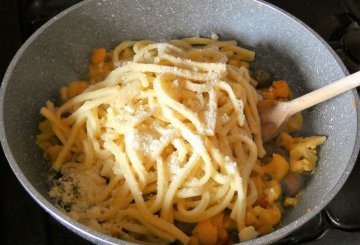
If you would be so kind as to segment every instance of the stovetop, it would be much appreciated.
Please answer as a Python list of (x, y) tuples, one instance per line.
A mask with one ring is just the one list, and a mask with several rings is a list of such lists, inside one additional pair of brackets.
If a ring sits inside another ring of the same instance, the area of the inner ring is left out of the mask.
[[(12, 172), (6, 160), (2, 151), (0, 151), (0, 162), (1, 166), (0, 175), (0, 244), (37, 244), (41, 245), (54, 244), (91, 244), (70, 231), (56, 221), (41, 208), (24, 190)], [(277, 6), (286, 10), (307, 24), (323, 37), (338, 54), (351, 73), (360, 70), (360, 0), (267, 0)], [(313, 245), (334, 244), (360, 244), (360, 156), (354, 169), (344, 187), (324, 210), (301, 228), (275, 244), (309, 244)], [(80, 1), (78, 0), (0, 0), (0, 56), (0, 77), (2, 77), (11, 59), (19, 47), (33, 32), (50, 18), (66, 8)]]

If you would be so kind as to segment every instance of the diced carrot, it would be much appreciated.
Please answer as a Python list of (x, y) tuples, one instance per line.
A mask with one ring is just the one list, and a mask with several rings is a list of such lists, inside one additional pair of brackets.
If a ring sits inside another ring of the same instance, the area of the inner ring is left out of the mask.
[(258, 227), (259, 227), (260, 223), (259, 220), (255, 214), (253, 208), (248, 208), (246, 212), (245, 224), (248, 226), (253, 225), (251, 226)]
[(104, 62), (106, 55), (106, 49), (104, 48), (100, 48), (98, 49), (94, 49), (92, 53), (91, 58), (92, 63), (98, 64)]
[(294, 140), (292, 136), (285, 132), (281, 132), (277, 139), (277, 144), (284, 148), (288, 151), (289, 151), (293, 148), (294, 144)]
[(224, 215), (225, 214), (221, 213), (220, 214), (213, 216), (211, 219), (212, 224), (217, 227), (218, 230), (223, 227), (223, 219)]
[(195, 237), (199, 240), (200, 244), (207, 245), (215, 245), (217, 241), (217, 230), (216, 226), (213, 225), (210, 219), (206, 219), (198, 223), (196, 227), (194, 229), (192, 233)]
[(290, 90), (288, 85), (287, 82), (286, 82), (282, 80), (278, 80), (273, 82), (272, 86), (274, 89), (274, 91), (273, 91), (276, 97), (279, 98), (285, 99), (289, 98), (290, 94)]
[(240, 67), (241, 65), (241, 61), (237, 59), (230, 59), (228, 62), (228, 64), (232, 65), (236, 67)]
[(199, 242), (197, 238), (193, 236), (190, 236), (190, 240), (188, 244), (189, 245), (199, 245)]
[(265, 166), (264, 167), (264, 172), (269, 174), (274, 180), (276, 180), (280, 181), (289, 171), (289, 164), (285, 158), (278, 154), (273, 154), (273, 159)]
[(108, 61), (106, 58), (109, 55), (104, 48), (99, 48), (101, 49), (95, 49), (92, 54), (91, 63), (89, 67), (89, 79), (92, 84), (103, 80), (109, 73), (113, 68), (113, 65), (111, 60)]
[(61, 87), (60, 90), (60, 95), (63, 102), (67, 101), (68, 99), (68, 92), (67, 94), (68, 87)]
[(67, 93), (67, 98), (70, 99), (78, 95), (84, 91), (88, 86), (88, 83), (84, 81), (74, 81), (68, 86)]
[(100, 76), (101, 71), (100, 70), (98, 66), (90, 65), (89, 70), (89, 77), (91, 82), (93, 83), (97, 81), (99, 76)]
[(275, 96), (273, 87), (271, 87), (267, 89), (262, 92), (262, 94), (265, 100), (275, 100), (276, 98)]
[(224, 215), (223, 218), (223, 227), (227, 229), (235, 229), (237, 228), (237, 224), (236, 224), (235, 220), (234, 220), (228, 216), (226, 215)]
[(216, 244), (219, 245), (224, 245), (228, 244), (229, 236), (225, 228), (222, 228), (218, 230), (218, 239)]

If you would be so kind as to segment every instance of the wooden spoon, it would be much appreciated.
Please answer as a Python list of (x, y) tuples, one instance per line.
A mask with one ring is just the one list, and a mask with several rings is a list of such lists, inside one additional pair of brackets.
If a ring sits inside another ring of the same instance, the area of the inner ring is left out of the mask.
[(262, 138), (264, 142), (267, 142), (274, 138), (280, 132), (282, 128), (290, 117), (296, 113), (329, 99), (358, 86), (360, 86), (360, 71), (355, 73), (330, 84), (326, 86), (311, 92), (307, 94), (290, 101), (286, 102), (279, 102), (271, 100), (266, 100), (260, 101), (257, 105), (261, 122), (261, 126)]

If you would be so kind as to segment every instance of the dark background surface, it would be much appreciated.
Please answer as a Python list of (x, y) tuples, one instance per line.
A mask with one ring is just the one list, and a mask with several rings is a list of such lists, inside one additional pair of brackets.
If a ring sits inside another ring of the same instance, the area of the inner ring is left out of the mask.
[[(2, 150), (0, 150), (0, 240), (0, 244), (89, 244), (89, 243), (65, 228), (47, 214), (26, 192), (22, 187), (12, 172), (3, 154)], [(9, 63), (16, 52), (31, 31), (23, 22), (25, 16), (28, 12), (18, 6), (24, 6), (28, 3), (35, 2), (28, 0), (0, 0), (0, 78), (2, 78)], [(344, 12), (344, 10), (337, 0), (268, 0), (272, 3), (288, 11), (300, 19), (313, 28), (325, 38), (328, 33), (321, 27), (331, 25), (331, 19), (327, 16)], [(360, 232), (355, 232), (351, 233), (333, 229), (329, 229), (321, 239), (309, 242), (305, 244), (360, 244)], [(348, 206), (352, 206), (351, 201), (344, 190), (337, 197), (338, 201), (335, 200), (333, 206), (339, 210), (346, 210)], [(54, 7), (53, 15), (60, 9), (71, 5), (77, 2), (76, 0), (50, 0), (44, 1)], [(360, 170), (359, 166), (351, 176), (352, 182), (351, 191), (360, 192)], [(356, 205), (355, 209), (360, 211), (360, 206)], [(352, 212), (353, 215), (359, 215), (359, 212), (356, 213)], [(33, 24), (39, 26), (41, 22)], [(36, 4), (31, 8), (37, 8)]]

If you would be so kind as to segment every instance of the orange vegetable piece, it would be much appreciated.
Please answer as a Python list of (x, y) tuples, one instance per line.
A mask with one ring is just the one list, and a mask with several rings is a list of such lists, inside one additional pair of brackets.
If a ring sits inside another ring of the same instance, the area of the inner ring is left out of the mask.
[(264, 191), (265, 196), (268, 203), (271, 203), (275, 201), (280, 197), (281, 193), (281, 186), (279, 182), (275, 180), (272, 180), (267, 182), (267, 187)]
[(188, 244), (189, 245), (199, 245), (199, 242), (197, 238), (193, 236), (190, 236), (190, 240)]
[(236, 224), (235, 220), (234, 220), (228, 216), (226, 215), (224, 215), (223, 218), (223, 227), (227, 229), (235, 229), (237, 228), (237, 224)]
[(264, 168), (264, 172), (268, 174), (275, 180), (279, 181), (285, 177), (289, 171), (289, 164), (287, 160), (285, 158), (278, 154), (273, 154), (273, 158), (268, 164), (263, 167)]
[(216, 215), (212, 217), (211, 216), (211, 221), (214, 226), (218, 228), (216, 229), (218, 229), (222, 228), (224, 224), (223, 223), (223, 217), (224, 217), (223, 213), (219, 213), (221, 214)]
[(225, 228), (220, 228), (222, 229), (219, 229), (217, 233), (218, 233), (218, 238), (217, 245), (224, 245), (228, 244), (229, 236)]
[(297, 197), (288, 197), (286, 198), (285, 198), (283, 202), (283, 206), (286, 207), (296, 206), (299, 202), (299, 198)]
[(217, 241), (217, 230), (216, 226), (212, 223), (210, 219), (206, 219), (198, 223), (196, 227), (194, 229), (192, 233), (198, 240), (201, 243), (199, 244), (208, 245), (215, 245)]
[(294, 140), (292, 136), (285, 132), (281, 132), (277, 139), (277, 143), (282, 147), (283, 147), (288, 151), (289, 151), (293, 148), (294, 144)]
[(98, 49), (94, 49), (92, 53), (91, 58), (92, 63), (98, 64), (104, 62), (106, 55), (106, 49), (104, 48), (100, 48)]
[(263, 93), (264, 99), (269, 100), (275, 100), (275, 95), (273, 90), (274, 90), (271, 86), (270, 89), (264, 91)]
[(281, 218), (281, 212), (278, 206), (274, 203), (272, 203), (269, 207), (265, 208), (264, 208), (260, 206), (256, 206), (253, 208), (249, 208), (246, 212), (246, 220), (245, 222), (247, 226), (254, 226), (257, 231), (261, 234), (266, 234), (272, 231), (275, 225), (278, 224)]
[(292, 172), (302, 173), (312, 171), (316, 168), (316, 162), (318, 158), (314, 149), (310, 149), (305, 146), (300, 144), (297, 144), (291, 149), (290, 154), (290, 168)]
[(273, 82), (272, 87), (274, 88), (273, 92), (276, 97), (279, 98), (285, 99), (289, 97), (290, 95), (290, 90), (288, 85), (287, 82), (286, 82), (282, 80), (278, 80)]
[(228, 62), (228, 64), (232, 65), (236, 67), (240, 67), (241, 65), (241, 61), (236, 59), (230, 59)]
[(105, 48), (101, 48), (93, 50), (91, 57), (91, 63), (89, 67), (89, 77), (90, 83), (95, 83), (104, 79), (109, 73), (113, 68), (112, 61), (106, 59), (109, 54), (107, 53)]
[(68, 86), (67, 93), (67, 98), (69, 99), (74, 97), (78, 95), (84, 91), (88, 86), (88, 83), (84, 81), (74, 81)]

